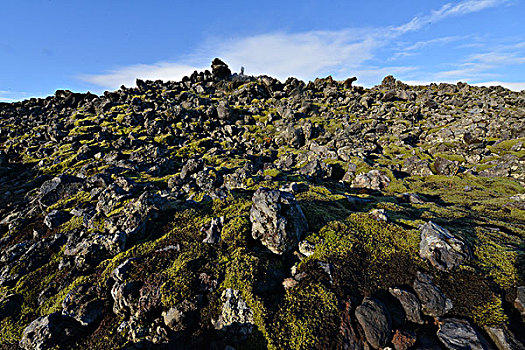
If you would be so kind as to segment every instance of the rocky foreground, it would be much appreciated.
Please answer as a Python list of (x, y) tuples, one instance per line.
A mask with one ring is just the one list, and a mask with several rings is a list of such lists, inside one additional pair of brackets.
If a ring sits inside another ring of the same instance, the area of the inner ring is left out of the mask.
[(482, 88), (461, 83), (410, 87), (390, 76), (373, 89), (352, 86), (355, 77), (340, 83), (330, 77), (306, 83), (290, 77), (284, 84), (270, 77), (233, 74), (225, 64), (216, 58), (210, 72), (197, 72), (179, 82), (137, 81), (137, 88), (125, 88), (99, 96), (61, 91), (47, 98), (0, 105), (0, 349), (353, 349), (525, 349), (525, 94), (498, 87)]

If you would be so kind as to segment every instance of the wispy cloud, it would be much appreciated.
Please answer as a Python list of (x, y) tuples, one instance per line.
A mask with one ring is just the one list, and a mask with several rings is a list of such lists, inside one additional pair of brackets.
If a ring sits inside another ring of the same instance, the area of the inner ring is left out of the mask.
[(184, 76), (190, 74), (196, 70), (204, 70), (201, 68), (183, 64), (164, 62), (161, 62), (153, 64), (140, 64), (128, 66), (110, 71), (102, 74), (94, 75), (80, 75), (79, 78), (87, 82), (100, 86), (110, 88), (117, 88), (121, 85), (134, 86), (136, 78), (152, 80), (160, 79), (167, 80), (179, 80)]
[(452, 17), (464, 15), (480, 11), (489, 8), (498, 6), (509, 2), (509, 0), (466, 0), (456, 4), (452, 3), (448, 3), (444, 5), (438, 10), (434, 10), (429, 14), (415, 17), (407, 23), (392, 29), (400, 33), (404, 33), (421, 29), (424, 26), (428, 24), (433, 23)]
[[(207, 42), (195, 53), (186, 59), (175, 62), (162, 62), (150, 64), (140, 64), (118, 68), (99, 74), (86, 74), (78, 77), (82, 80), (106, 88), (113, 89), (123, 85), (134, 85), (135, 78), (173, 80), (190, 73), (198, 67), (203, 67), (214, 57), (221, 57), (236, 71), (243, 65), (247, 74), (268, 74), (283, 80), (291, 75), (306, 80), (332, 73), (338, 79), (358, 74), (363, 84), (379, 80), (381, 71), (391, 74), (397, 71), (372, 68), (370, 64), (376, 57), (377, 51), (392, 44), (396, 39), (408, 32), (419, 30), (429, 23), (434, 23), (450, 17), (459, 16), (479, 11), (506, 3), (509, 0), (465, 0), (458, 3), (449, 3), (429, 14), (417, 16), (403, 25), (378, 28), (353, 28), (336, 31), (312, 31), (300, 33), (286, 33), (280, 32), (243, 37), (226, 40), (217, 37)], [(410, 45), (404, 52), (413, 52), (426, 46), (456, 40), (456, 37), (435, 39)], [(406, 73), (416, 67), (401, 67)]]
[(389, 59), (390, 61), (395, 60), (402, 57), (406, 57), (415, 55), (423, 49), (430, 46), (441, 45), (445, 45), (453, 42), (467, 39), (470, 36), (447, 36), (445, 37), (437, 38), (424, 41), (419, 41), (411, 44), (403, 43), (400, 44), (397, 52)]
[(30, 97), (30, 94), (27, 92), (18, 91), (6, 90), (0, 90), (0, 102), (14, 102), (23, 100)]

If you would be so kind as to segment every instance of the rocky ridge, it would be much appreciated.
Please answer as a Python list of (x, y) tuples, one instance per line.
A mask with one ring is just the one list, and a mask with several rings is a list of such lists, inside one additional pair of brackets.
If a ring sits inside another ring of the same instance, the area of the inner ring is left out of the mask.
[(215, 58), (210, 71), (196, 72), (178, 82), (137, 80), (135, 87), (97, 95), (58, 90), (54, 96), (0, 105), (0, 349), (202, 349), (329, 349), (524, 349), (525, 310), (525, 94), (498, 87), (482, 88), (460, 83), (410, 87), (390, 76), (371, 89), (353, 86), (354, 78), (338, 82), (329, 77), (306, 83), (292, 77), (283, 82), (273, 78), (232, 73), (225, 63)]

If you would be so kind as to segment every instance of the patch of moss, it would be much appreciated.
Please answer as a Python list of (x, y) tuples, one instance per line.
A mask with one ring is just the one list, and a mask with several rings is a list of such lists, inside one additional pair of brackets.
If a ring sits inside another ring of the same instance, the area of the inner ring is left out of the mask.
[(334, 340), (337, 336), (338, 328), (340, 321), (337, 305), (337, 300), (334, 294), (321, 285), (317, 284), (307, 285), (307, 286), (288, 289), (285, 295), (284, 300), (275, 318), (274, 325), (274, 332), (273, 337), (276, 348), (283, 349), (294, 349), (298, 350), (307, 349), (326, 349), (331, 348)]

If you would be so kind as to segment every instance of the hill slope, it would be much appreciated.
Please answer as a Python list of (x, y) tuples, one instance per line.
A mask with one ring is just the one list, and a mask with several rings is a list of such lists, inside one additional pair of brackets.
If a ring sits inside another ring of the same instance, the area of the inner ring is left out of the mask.
[(225, 63), (215, 59), (211, 71), (196, 73), (180, 82), (137, 81), (137, 88), (125, 88), (99, 96), (59, 91), (52, 97), (0, 105), (0, 349), (46, 349), (54, 347), (84, 349), (194, 348), (359, 349), (392, 347), (396, 349), (522, 349), (525, 302), (525, 94), (502, 89), (455, 85), (408, 86), (388, 76), (375, 88), (352, 87), (353, 78), (340, 83), (330, 77), (307, 83), (291, 78), (283, 83), (266, 76), (233, 75)]

